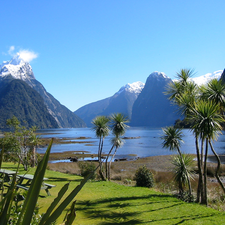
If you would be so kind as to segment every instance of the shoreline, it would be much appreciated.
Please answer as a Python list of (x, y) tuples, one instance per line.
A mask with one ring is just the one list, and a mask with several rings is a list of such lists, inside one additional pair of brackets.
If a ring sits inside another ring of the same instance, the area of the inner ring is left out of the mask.
[[(87, 161), (91, 162), (91, 161), (95, 162), (98, 156), (99, 155), (90, 153), (87, 151), (63, 151), (65, 152), (51, 153), (50, 154), (49, 161), (55, 161), (66, 160), (72, 158), (77, 158), (79, 162), (80, 161)], [(158, 159), (161, 157), (166, 157), (164, 158), (172, 157), (177, 154), (172, 154), (168, 155), (161, 155), (153, 156), (141, 157), (137, 157), (137, 155), (127, 155), (127, 157), (119, 158), (115, 158), (114, 162), (118, 162), (121, 161), (125, 162), (130, 161), (136, 161), (136, 160), (156, 158)], [(208, 158), (208, 163), (218, 164), (215, 156), (213, 155), (209, 155)], [(220, 155), (221, 164), (225, 164), (225, 155)], [(108, 154), (103, 154), (103, 157), (106, 157), (107, 155)], [(192, 155), (196, 157), (196, 154), (190, 154)], [(56, 162), (51, 162), (54, 163), (58, 163)], [(42, 155), (44, 154), (39, 154)]]
[[(134, 175), (136, 170), (140, 167), (144, 165), (149, 169), (155, 173), (160, 172), (170, 172), (173, 170), (172, 159), (174, 155), (163, 155), (159, 156), (151, 156), (142, 158), (138, 158), (134, 160), (118, 161), (116, 161), (112, 162), (112, 167), (114, 171), (114, 175), (116, 174), (120, 174), (123, 172), (125, 173), (129, 171), (129, 173)], [(75, 174), (79, 174), (80, 172), (79, 163), (86, 162), (84, 161), (80, 161), (76, 162), (64, 162), (48, 163), (49, 168), (53, 170), (70, 173)], [(217, 163), (208, 162), (208, 166), (211, 167), (216, 167)], [(196, 163), (195, 167), (197, 168), (197, 160)], [(98, 162), (93, 162), (91, 163), (96, 163), (97, 166)], [(56, 153), (51, 153), (54, 154)]]

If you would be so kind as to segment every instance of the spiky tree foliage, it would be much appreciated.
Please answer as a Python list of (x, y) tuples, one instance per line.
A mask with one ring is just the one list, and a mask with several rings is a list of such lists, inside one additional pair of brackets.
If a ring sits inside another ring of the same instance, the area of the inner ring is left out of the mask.
[(220, 109), (224, 109), (225, 105), (225, 86), (222, 82), (221, 80), (213, 79), (210, 81), (209, 81), (207, 85), (205, 85), (201, 86), (200, 91), (201, 89), (202, 98), (206, 100), (209, 100), (217, 104), (219, 104), (220, 108)]
[[(192, 179), (194, 179), (194, 169), (193, 171), (194, 165), (194, 157), (190, 155), (182, 154), (182, 158), (180, 156), (181, 155), (176, 155), (173, 159), (172, 163), (174, 166), (173, 173), (174, 171), (174, 179), (177, 184), (178, 184), (179, 188), (179, 192), (180, 196), (182, 196), (184, 191), (184, 187), (188, 184), (188, 177), (190, 177)], [(182, 163), (182, 159), (183, 159), (184, 164)], [(184, 166), (185, 164), (185, 168)], [(185, 169), (186, 167), (186, 171)], [(188, 173), (188, 176), (187, 175)]]
[[(169, 96), (169, 99), (175, 103), (176, 104), (180, 105), (179, 101), (180, 97), (185, 93), (183, 92), (187, 92), (192, 95), (195, 93), (196, 85), (192, 82), (189, 81), (189, 78), (194, 75), (194, 71), (190, 69), (181, 69), (177, 74), (176, 78), (177, 78), (175, 82), (171, 82), (166, 89), (166, 90), (165, 94)], [(186, 87), (189, 86), (188, 88)]]
[(165, 148), (169, 148), (170, 151), (176, 150), (180, 151), (180, 147), (182, 142), (183, 142), (182, 137), (183, 137), (182, 130), (178, 128), (174, 128), (173, 126), (169, 126), (171, 127), (163, 128), (164, 135), (160, 138), (163, 140), (163, 147)]
[(181, 143), (183, 142), (182, 137), (183, 136), (182, 133), (181, 129), (171, 126), (163, 129), (164, 134), (161, 138), (163, 139), (163, 146), (164, 148), (168, 148), (172, 151), (176, 150), (180, 156), (182, 162), (186, 175), (188, 181), (189, 191), (189, 196), (193, 195), (192, 194), (190, 179), (185, 165), (183, 159), (180, 149)]
[(113, 134), (117, 137), (121, 136), (125, 134), (126, 130), (129, 126), (127, 124), (129, 121), (128, 117), (125, 116), (121, 113), (114, 113), (116, 114), (112, 114), (110, 118), (110, 126)]
[(193, 69), (185, 68), (177, 72), (177, 78), (179, 81), (181, 85), (185, 86), (188, 82), (189, 78), (191, 78), (195, 73)]

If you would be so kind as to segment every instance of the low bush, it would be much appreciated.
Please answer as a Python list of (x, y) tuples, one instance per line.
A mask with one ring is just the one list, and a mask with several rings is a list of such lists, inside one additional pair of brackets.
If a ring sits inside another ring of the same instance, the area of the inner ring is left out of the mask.
[(134, 179), (136, 182), (136, 186), (142, 187), (146, 187), (150, 188), (153, 187), (154, 183), (154, 178), (152, 172), (144, 165), (145, 166), (141, 167), (136, 170)]
[[(94, 163), (90, 162), (92, 163), (86, 162), (80, 162), (79, 165), (79, 167), (81, 171), (81, 176), (85, 177), (92, 172), (93, 172), (95, 171), (96, 167)], [(94, 175), (90, 178), (93, 180), (96, 178), (96, 174), (94, 172)]]

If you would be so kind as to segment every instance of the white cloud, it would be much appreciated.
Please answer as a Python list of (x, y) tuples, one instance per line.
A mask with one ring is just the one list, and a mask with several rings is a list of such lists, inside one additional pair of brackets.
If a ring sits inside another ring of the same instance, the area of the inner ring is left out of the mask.
[(19, 55), (21, 59), (22, 59), (26, 62), (30, 62), (29, 63), (34, 59), (38, 57), (38, 54), (32, 51), (28, 50), (20, 50), (17, 54)]
[(17, 55), (26, 62), (30, 63), (32, 60), (38, 57), (38, 54), (32, 51), (24, 49), (22, 49), (15, 53), (15, 46), (10, 46), (9, 51), (8, 49), (8, 54), (13, 57), (13, 56)]

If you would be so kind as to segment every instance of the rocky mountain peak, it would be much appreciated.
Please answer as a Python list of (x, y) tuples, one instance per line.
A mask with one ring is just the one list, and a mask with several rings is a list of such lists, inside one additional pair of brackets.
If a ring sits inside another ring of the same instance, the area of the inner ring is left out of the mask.
[(142, 89), (143, 89), (145, 84), (143, 82), (139, 81), (133, 83), (129, 83), (120, 88), (120, 90), (115, 94), (119, 94), (125, 91), (132, 93), (137, 94), (137, 95), (141, 93)]
[(149, 79), (158, 79), (159, 80), (164, 79), (168, 79), (167, 75), (165, 73), (156, 71), (152, 73), (151, 73), (148, 78)]
[(10, 75), (15, 79), (20, 79), (24, 81), (28, 81), (32, 79), (35, 79), (32, 69), (31, 65), (27, 62), (26, 62), (21, 58), (19, 54), (16, 54), (12, 59), (8, 61), (4, 61), (0, 66), (0, 77), (3, 78), (9, 75)]

